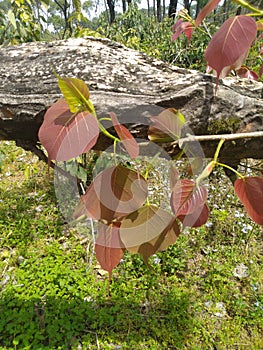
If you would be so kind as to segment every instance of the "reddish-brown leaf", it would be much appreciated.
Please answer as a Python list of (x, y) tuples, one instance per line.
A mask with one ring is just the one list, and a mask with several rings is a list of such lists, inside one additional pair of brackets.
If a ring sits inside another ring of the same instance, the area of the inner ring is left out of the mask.
[(110, 115), (114, 128), (128, 153), (132, 159), (136, 159), (138, 157), (139, 153), (139, 146), (133, 136), (127, 128), (121, 124), (119, 122), (116, 116), (112, 111)]
[(188, 39), (188, 41), (191, 40), (193, 31), (193, 25), (189, 22), (185, 21), (184, 23), (180, 18), (173, 26), (172, 28), (173, 34), (171, 39), (173, 43), (182, 33), (184, 33)]
[(240, 68), (236, 70), (237, 75), (241, 78), (244, 78), (253, 80), (258, 81), (258, 74), (257, 76), (256, 72), (252, 71), (247, 67), (245, 66), (244, 66), (240, 67)]
[[(159, 236), (165, 231), (173, 219), (172, 215), (164, 210), (152, 205), (150, 206), (148, 205), (141, 208), (130, 214), (122, 220), (120, 228), (120, 237), (125, 246), (127, 250), (134, 253), (139, 252), (140, 246), (146, 243), (150, 243), (154, 248), (156, 252), (165, 238), (160, 241), (160, 244), (155, 246), (156, 240), (157, 242)], [(150, 245), (146, 246), (150, 249)]]
[(239, 68), (242, 64), (246, 57), (249, 49), (256, 36), (257, 28), (255, 20), (249, 16), (239, 15), (228, 19), (215, 34), (212, 38), (205, 52), (205, 57), (209, 66), (213, 68), (217, 73), (217, 78), (226, 76), (231, 70)]
[(199, 227), (203, 225), (207, 222), (209, 215), (209, 210), (206, 204), (203, 204), (203, 207), (199, 207), (198, 209), (190, 214), (186, 215), (179, 215), (178, 218), (182, 223), (183, 224), (183, 228), (187, 226), (190, 227)]
[(244, 206), (250, 218), (258, 224), (263, 225), (263, 177), (247, 177), (243, 179), (236, 179), (234, 186), (235, 192)]
[(198, 27), (204, 19), (206, 17), (217, 7), (221, 0), (210, 0), (199, 13), (196, 19), (196, 20), (195, 24), (197, 28)]
[(160, 113), (158, 116), (151, 117), (152, 125), (149, 129), (148, 136), (151, 141), (156, 141), (167, 142), (172, 140), (176, 140), (180, 137), (181, 133), (181, 129), (185, 122), (184, 116), (176, 109), (168, 108)]
[(125, 250), (119, 236), (119, 227), (111, 225), (108, 226), (101, 224), (98, 229), (99, 233), (96, 241), (95, 248), (96, 257), (102, 268), (107, 271), (111, 274), (113, 269), (118, 265), (123, 256)]
[(203, 186), (196, 187), (195, 182), (187, 179), (179, 180), (174, 187), (172, 192), (170, 201), (171, 207), (176, 217), (179, 216), (184, 216), (194, 213), (192, 212), (197, 212), (201, 213), (207, 198), (207, 189)]
[(99, 133), (98, 123), (95, 117), (87, 112), (81, 112), (76, 115), (70, 112), (67, 102), (63, 99), (58, 101), (48, 109), (44, 117), (44, 121), (40, 128), (38, 136), (40, 141), (47, 151), (50, 160), (66, 161), (90, 150), (96, 143)]
[(86, 214), (87, 216), (98, 220), (103, 219), (111, 222), (113, 219), (125, 216), (141, 207), (147, 198), (147, 184), (144, 178), (134, 171), (125, 167), (119, 165), (107, 169), (99, 173), (82, 197), (80, 202), (74, 213), (74, 217), (78, 217), (83, 214)]

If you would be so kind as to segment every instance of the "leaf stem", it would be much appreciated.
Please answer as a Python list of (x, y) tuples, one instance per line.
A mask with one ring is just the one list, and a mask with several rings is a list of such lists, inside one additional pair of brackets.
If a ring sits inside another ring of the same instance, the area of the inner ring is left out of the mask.
[(217, 161), (219, 154), (220, 151), (223, 144), (225, 140), (226, 139), (221, 139), (218, 144), (216, 151), (214, 155), (214, 162), (218, 162)]
[(100, 131), (104, 134), (104, 135), (117, 142), (121, 142), (121, 140), (113, 135), (107, 131), (100, 121), (99, 119), (98, 122)]
[(263, 16), (263, 11), (258, 8), (257, 8), (253, 6), (249, 3), (247, 1), (241, 0), (234, 0), (232, 1), (240, 5), (245, 8), (254, 12), (256, 16)]
[(230, 170), (236, 174), (236, 175), (242, 179), (246, 178), (245, 177), (237, 171), (228, 165), (218, 162), (217, 161), (215, 165), (218, 165), (226, 168)]

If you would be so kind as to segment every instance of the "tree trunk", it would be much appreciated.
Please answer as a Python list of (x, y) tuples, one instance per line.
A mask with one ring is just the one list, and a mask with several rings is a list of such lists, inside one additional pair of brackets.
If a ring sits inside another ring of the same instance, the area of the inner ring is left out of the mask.
[[(187, 124), (195, 135), (263, 131), (263, 84), (248, 80), (242, 80), (235, 77), (225, 79), (219, 85), (216, 99), (214, 96), (215, 78), (209, 75), (176, 67), (151, 58), (144, 54), (130, 49), (106, 39), (97, 39), (90, 37), (85, 39), (79, 38), (48, 43), (38, 42), (0, 48), (0, 140), (16, 140), (17, 144), (34, 151), (38, 143), (37, 134), (47, 108), (61, 96), (53, 70), (61, 76), (73, 76), (85, 80), (90, 89), (91, 97), (99, 117), (106, 117), (110, 111), (115, 112), (121, 122), (125, 123), (136, 137), (146, 140), (151, 115), (157, 115), (165, 108), (177, 108), (184, 114)], [(221, 152), (222, 159), (229, 162), (237, 162), (243, 158), (262, 158), (263, 150), (263, 137), (256, 139), (249, 138), (233, 141), (226, 141)], [(200, 143), (206, 157), (213, 157), (218, 141), (209, 141)], [(175, 142), (160, 145), (173, 157), (180, 151)], [(108, 147), (111, 141), (101, 136), (94, 148), (103, 150)]]
[(155, 18), (156, 16), (156, 0), (153, 0), (153, 14)]
[(160, 22), (162, 21), (162, 17), (161, 4), (161, 0), (157, 0), (157, 4), (156, 2), (157, 8), (157, 21)]
[(147, 0), (147, 12), (149, 18), (150, 16), (150, 0)]
[(126, 0), (122, 0), (122, 5), (123, 15), (126, 11)]
[(115, 18), (115, 0), (107, 0), (107, 4), (109, 9), (109, 15), (110, 13), (109, 21), (111, 25), (114, 22)]
[(177, 6), (178, 0), (170, 0), (168, 12), (168, 16), (171, 17), (173, 17), (174, 19), (177, 10)]

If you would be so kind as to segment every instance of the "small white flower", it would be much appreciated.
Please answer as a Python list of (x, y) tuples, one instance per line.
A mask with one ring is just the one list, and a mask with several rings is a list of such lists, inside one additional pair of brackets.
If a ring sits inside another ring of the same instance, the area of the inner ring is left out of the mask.
[(209, 221), (205, 223), (205, 226), (208, 227), (212, 227), (213, 225), (213, 223)]
[(244, 217), (244, 213), (240, 213), (240, 212), (236, 210), (234, 216), (238, 218)]
[(156, 256), (154, 256), (154, 261), (153, 259), (154, 264), (159, 264), (161, 261), (161, 259)]
[(43, 207), (44, 206), (40, 205), (35, 208), (36, 212), (42, 212), (43, 208)]

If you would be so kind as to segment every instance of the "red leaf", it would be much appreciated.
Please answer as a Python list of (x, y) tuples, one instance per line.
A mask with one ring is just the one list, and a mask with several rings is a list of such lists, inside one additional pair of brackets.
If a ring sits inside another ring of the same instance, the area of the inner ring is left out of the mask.
[(209, 210), (206, 204), (204, 204), (200, 213), (200, 208), (190, 214), (186, 215), (179, 215), (178, 218), (183, 224), (183, 228), (187, 226), (190, 227), (199, 227), (203, 225), (207, 222), (209, 215)]
[(120, 239), (119, 231), (119, 227), (111, 225), (107, 226), (108, 225), (99, 225), (98, 229), (99, 233), (96, 241), (95, 248), (96, 257), (102, 268), (107, 271), (111, 274), (113, 269), (118, 265), (123, 256), (125, 250), (122, 243)]
[(58, 101), (48, 109), (44, 117), (44, 121), (40, 128), (38, 136), (40, 141), (47, 151), (49, 159), (52, 160), (65, 161), (71, 158), (74, 158), (90, 150), (96, 143), (99, 133), (98, 123), (95, 117), (87, 112), (81, 112), (76, 115), (70, 112), (68, 105), (64, 98)]
[(261, 56), (263, 53), (263, 47), (262, 45), (260, 52)]
[(184, 116), (177, 110), (172, 108), (168, 108), (161, 112), (158, 116), (154, 116), (150, 118), (153, 124), (149, 129), (148, 136), (151, 141), (160, 141), (165, 142), (173, 140), (177, 140), (181, 134), (181, 129), (185, 122)]
[(112, 111), (110, 115), (113, 125), (115, 129), (125, 148), (132, 159), (136, 159), (138, 157), (139, 153), (139, 146), (133, 136), (127, 128), (121, 124), (119, 122), (116, 116)]
[(147, 184), (144, 178), (132, 170), (119, 165), (107, 169), (98, 174), (82, 197), (80, 202), (74, 213), (75, 218), (85, 213), (87, 216), (97, 220), (103, 219), (109, 222), (116, 218), (122, 217), (140, 208), (147, 198)]
[(195, 24), (197, 28), (206, 16), (207, 17), (217, 6), (220, 2), (222, 0), (210, 0), (204, 7), (197, 16)]
[(180, 19), (173, 25), (172, 30), (174, 33), (171, 39), (173, 43), (183, 32), (185, 34), (188, 39), (188, 41), (191, 39), (193, 31), (193, 25), (189, 22), (184, 22)]
[(258, 75), (253, 71), (249, 70), (246, 66), (242, 66), (242, 67), (236, 70), (237, 75), (241, 78), (244, 78), (253, 80), (258, 81)]
[(209, 66), (213, 68), (217, 73), (217, 78), (226, 76), (231, 70), (239, 68), (242, 64), (246, 57), (249, 49), (256, 36), (257, 28), (255, 20), (250, 17), (244, 15), (240, 15), (228, 19), (215, 34), (212, 38), (205, 52), (205, 57)]
[(207, 197), (207, 189), (203, 186), (196, 187), (195, 182), (191, 180), (184, 179), (177, 182), (173, 189), (170, 202), (171, 203), (171, 207), (176, 217), (179, 216), (185, 216), (193, 213), (198, 211), (198, 209), (200, 214), (206, 201)]
[(234, 186), (235, 192), (244, 206), (250, 218), (258, 224), (263, 225), (263, 177), (247, 177), (243, 179), (236, 179)]

